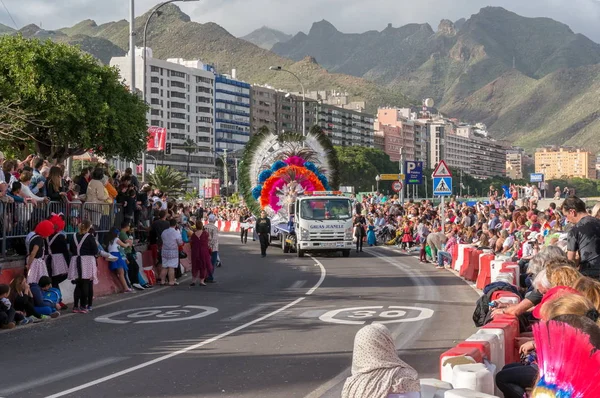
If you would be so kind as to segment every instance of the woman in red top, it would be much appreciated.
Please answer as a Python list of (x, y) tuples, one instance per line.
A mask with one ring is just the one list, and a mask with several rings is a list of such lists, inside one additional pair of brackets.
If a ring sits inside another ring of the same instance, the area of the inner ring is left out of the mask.
[(209, 234), (204, 228), (202, 221), (198, 219), (196, 222), (196, 230), (192, 235), (190, 240), (191, 250), (192, 276), (192, 282), (189, 286), (196, 286), (196, 280), (199, 286), (206, 286), (205, 282), (204, 282), (207, 277), (212, 271), (212, 265), (209, 244)]

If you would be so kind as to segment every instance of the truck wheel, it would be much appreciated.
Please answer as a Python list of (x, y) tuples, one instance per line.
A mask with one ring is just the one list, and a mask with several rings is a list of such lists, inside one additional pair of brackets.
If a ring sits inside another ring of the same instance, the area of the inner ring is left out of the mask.
[(279, 238), (281, 243), (281, 247), (283, 250), (285, 254), (286, 252), (285, 250), (286, 246), (285, 238), (284, 234), (279, 234)]
[(297, 251), (297, 257), (304, 257), (304, 251), (298, 248)]
[(345, 257), (346, 258), (350, 256), (350, 250), (343, 250), (342, 253), (343, 257)]
[(283, 253), (289, 253), (291, 248), (284, 240), (283, 247)]

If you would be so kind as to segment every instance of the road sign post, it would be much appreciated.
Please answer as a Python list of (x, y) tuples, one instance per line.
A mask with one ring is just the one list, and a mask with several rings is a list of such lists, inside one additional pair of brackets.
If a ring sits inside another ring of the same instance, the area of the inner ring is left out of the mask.
[(402, 181), (394, 181), (392, 184), (392, 189), (397, 193), (403, 190), (403, 185)]
[(406, 176), (405, 183), (407, 185), (419, 185), (423, 183), (423, 176), (422, 172), (423, 168), (423, 162), (417, 161), (405, 161), (405, 178)]
[(452, 186), (452, 175), (447, 165), (444, 160), (440, 160), (437, 166), (432, 175), (433, 183), (433, 195), (441, 196), (441, 222), (442, 232), (445, 232), (444, 226), (445, 222), (445, 196), (451, 196), (453, 191)]

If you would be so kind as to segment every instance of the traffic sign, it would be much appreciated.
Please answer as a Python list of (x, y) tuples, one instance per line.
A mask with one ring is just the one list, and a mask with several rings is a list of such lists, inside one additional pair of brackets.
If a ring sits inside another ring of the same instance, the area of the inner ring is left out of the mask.
[(404, 174), (381, 174), (380, 176), (380, 180), (383, 181), (389, 181), (400, 180), (404, 180), (405, 177)]
[(433, 177), (433, 195), (442, 196), (452, 196), (452, 177)]
[(530, 176), (530, 182), (532, 183), (536, 183), (543, 182), (544, 180), (544, 174), (542, 173), (531, 173)]
[(392, 184), (392, 188), (395, 192), (399, 192), (401, 191), (403, 187), (403, 183), (400, 181), (394, 181)]
[(452, 177), (452, 175), (449, 169), (449, 168), (444, 160), (442, 160), (441, 159), (432, 175), (432, 177)]
[(423, 162), (417, 161), (405, 161), (405, 166), (404, 168), (406, 176), (406, 185), (419, 185), (423, 183), (423, 176), (422, 172), (423, 166)]

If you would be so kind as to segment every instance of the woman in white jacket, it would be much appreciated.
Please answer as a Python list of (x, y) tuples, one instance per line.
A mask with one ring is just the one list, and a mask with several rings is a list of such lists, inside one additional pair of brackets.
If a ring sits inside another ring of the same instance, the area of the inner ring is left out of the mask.
[[(20, 180), (22, 184), (21, 192), (23, 197), (26, 199), (29, 198), (31, 202), (37, 204), (43, 202), (48, 202), (49, 200), (48, 198), (35, 195), (31, 190), (30, 186), (33, 175), (30, 171), (24, 171), (20, 176)], [(44, 187), (44, 182), (42, 181), (38, 184), (38, 188)]]

